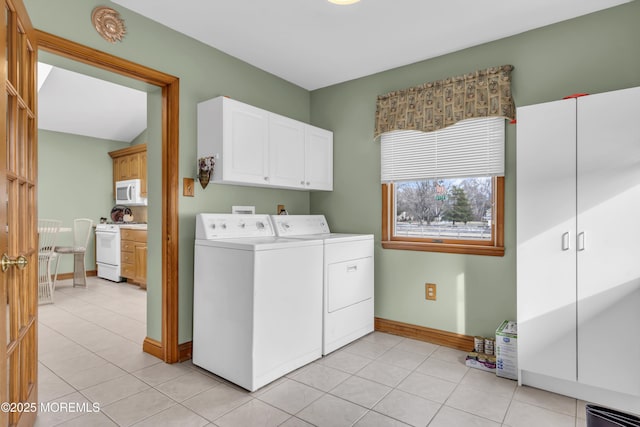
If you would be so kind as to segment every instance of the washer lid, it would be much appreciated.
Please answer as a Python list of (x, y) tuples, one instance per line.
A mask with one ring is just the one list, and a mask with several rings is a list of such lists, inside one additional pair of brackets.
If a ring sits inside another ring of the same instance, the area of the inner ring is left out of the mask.
[(273, 236), (267, 236), (265, 237), (252, 237), (234, 238), (212, 239), (204, 240), (196, 239), (195, 245), (228, 249), (232, 249), (250, 251), (258, 251), (273, 250), (292, 249), (310, 246), (322, 246), (323, 240), (285, 238)]

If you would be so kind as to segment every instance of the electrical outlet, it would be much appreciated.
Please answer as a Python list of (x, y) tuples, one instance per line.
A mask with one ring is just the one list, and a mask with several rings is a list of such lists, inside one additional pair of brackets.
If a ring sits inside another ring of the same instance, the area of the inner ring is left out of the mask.
[(425, 299), (427, 300), (431, 300), (435, 301), (436, 299), (436, 284), (430, 283), (425, 283)]

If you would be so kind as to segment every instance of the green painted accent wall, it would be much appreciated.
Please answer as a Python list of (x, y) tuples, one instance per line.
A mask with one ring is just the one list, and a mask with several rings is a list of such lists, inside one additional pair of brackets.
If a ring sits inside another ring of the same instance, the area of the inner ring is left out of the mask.
[[(470, 335), (491, 335), (502, 320), (516, 318), (516, 228), (515, 224), (516, 134), (514, 125), (507, 125), (506, 144), (506, 204), (505, 235), (506, 255), (501, 258), (392, 250), (383, 250), (380, 245), (381, 222), (380, 147), (373, 139), (376, 97), (388, 92), (495, 65), (514, 64), (512, 89), (515, 103), (520, 106), (555, 100), (577, 92), (596, 93), (640, 85), (640, 56), (638, 48), (640, 37), (640, 2), (632, 2), (621, 6), (407, 66), (315, 91), (311, 95), (312, 123), (334, 131), (334, 192), (311, 194), (311, 212), (325, 213), (334, 231), (374, 233), (376, 237), (375, 267), (375, 315), (383, 318)], [(424, 282), (437, 283), (437, 301), (425, 301)]]
[[(219, 95), (227, 95), (244, 102), (334, 131), (334, 191), (314, 193), (211, 184), (203, 190), (197, 183), (195, 197), (179, 197), (179, 342), (191, 341), (194, 218), (198, 212), (229, 212), (232, 205), (255, 205), (258, 213), (275, 213), (276, 204), (285, 204), (291, 214), (324, 213), (335, 231), (373, 233), (376, 237), (376, 316), (471, 335), (490, 335), (501, 320), (516, 318), (515, 254), (515, 126), (507, 126), (506, 169), (506, 255), (500, 258), (387, 250), (380, 249), (381, 202), (380, 198), (379, 145), (372, 140), (376, 95), (494, 65), (513, 64), (513, 97), (518, 106), (553, 100), (577, 92), (598, 92), (640, 85), (640, 56), (636, 45), (640, 35), (640, 2), (633, 2), (594, 14), (407, 66), (311, 92), (305, 90), (116, 5), (127, 25), (127, 34), (122, 43), (111, 44), (103, 40), (90, 25), (91, 10), (102, 3), (97, 0), (24, 0), (35, 27), (54, 34), (176, 76), (180, 78), (180, 177), (195, 177), (196, 153), (196, 104)], [(150, 123), (147, 137), (149, 141), (149, 243), (148, 336), (160, 340), (160, 187), (161, 165), (158, 138)], [(438, 300), (430, 303), (424, 300), (424, 281), (438, 284)]]
[[(107, 152), (127, 147), (128, 143), (43, 130), (38, 130), (38, 218), (57, 219), (62, 221), (62, 226), (72, 228), (74, 218), (89, 218), (98, 224), (100, 217), (107, 217), (113, 207), (112, 172), (112, 161)], [(85, 256), (85, 269), (95, 271), (95, 237), (92, 232), (89, 242), (88, 250)], [(59, 263), (59, 273), (73, 273), (73, 256), (61, 256)], [(73, 234), (65, 232), (60, 233), (57, 244), (61, 246), (73, 246)]]
[[(121, 43), (112, 44), (99, 37), (90, 20), (92, 9), (105, 3), (98, 0), (24, 0), (25, 5), (35, 28), (132, 61), (180, 78), (180, 154), (179, 165), (180, 189), (183, 177), (196, 178), (196, 107), (198, 102), (223, 94), (255, 106), (306, 122), (310, 119), (310, 95), (308, 91), (210, 47), (114, 4), (108, 5), (119, 11), (125, 22), (127, 34)], [(257, 213), (276, 213), (277, 204), (284, 204), (291, 214), (304, 214), (309, 212), (309, 193), (302, 191), (267, 189), (216, 184), (211, 184), (204, 190), (196, 183), (195, 197), (179, 197), (179, 343), (190, 341), (192, 336), (193, 252), (196, 214), (202, 212), (230, 212), (233, 205), (255, 205)], [(149, 104), (148, 153), (149, 200), (148, 213), (149, 231), (147, 321), (148, 337), (161, 340), (161, 237), (161, 170), (160, 133), (152, 130), (153, 113), (160, 117), (159, 103), (154, 108), (150, 99)], [(110, 213), (112, 202), (104, 212)]]

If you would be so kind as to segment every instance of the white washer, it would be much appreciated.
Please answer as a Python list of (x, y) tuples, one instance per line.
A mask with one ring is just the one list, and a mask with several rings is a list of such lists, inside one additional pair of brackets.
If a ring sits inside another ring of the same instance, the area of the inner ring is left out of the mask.
[(196, 218), (196, 235), (194, 260), (193, 363), (248, 390), (253, 391), (322, 356), (322, 240), (303, 241), (276, 237), (269, 215), (199, 214)]
[(323, 293), (323, 356), (373, 331), (374, 327), (374, 279), (373, 234), (355, 234), (331, 233), (324, 215), (273, 215), (272, 219), (276, 229), (276, 234), (283, 237), (313, 240), (320, 239), (324, 242)]

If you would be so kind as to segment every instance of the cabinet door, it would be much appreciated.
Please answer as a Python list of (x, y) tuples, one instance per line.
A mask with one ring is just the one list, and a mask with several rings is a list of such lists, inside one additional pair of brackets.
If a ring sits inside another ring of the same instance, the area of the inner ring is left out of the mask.
[(119, 176), (116, 180), (117, 181), (130, 179), (131, 175), (131, 165), (128, 156), (124, 156), (117, 158)]
[(640, 87), (579, 98), (578, 105), (578, 229), (580, 239), (578, 258), (578, 382), (640, 396), (640, 341), (637, 336), (640, 325), (640, 228), (640, 100)]
[(140, 165), (140, 155), (138, 153), (127, 156), (129, 159), (129, 165), (130, 175), (131, 179), (137, 179), (141, 178)]
[(305, 128), (305, 185), (308, 189), (333, 191), (333, 133), (323, 129), (308, 125)]
[(147, 184), (147, 152), (145, 151), (138, 154), (139, 158), (139, 174), (141, 185), (141, 197), (148, 197)]
[(270, 184), (279, 186), (299, 188), (305, 188), (305, 124), (289, 118), (274, 114), (269, 114), (269, 149), (270, 159), (269, 170)]
[(576, 190), (575, 186), (576, 166), (575, 99), (518, 108), (517, 114), (517, 299), (518, 331), (518, 369), (572, 381), (576, 381), (576, 281), (575, 224)]
[(241, 183), (269, 184), (268, 161), (268, 113), (263, 110), (241, 103), (225, 99), (223, 116), (223, 144), (224, 166), (223, 170), (224, 180)]
[(147, 276), (147, 244), (137, 243), (134, 248), (135, 280), (138, 284), (139, 283), (141, 287), (146, 288)]

